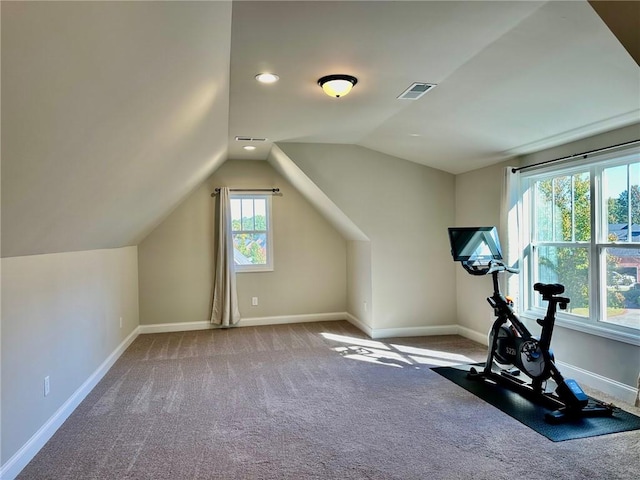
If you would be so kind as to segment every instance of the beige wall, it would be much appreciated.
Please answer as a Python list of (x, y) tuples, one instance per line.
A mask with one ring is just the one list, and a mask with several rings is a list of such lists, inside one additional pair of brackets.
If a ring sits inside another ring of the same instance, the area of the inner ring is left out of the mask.
[[(212, 242), (213, 236), (213, 200), (210, 195), (216, 187), (227, 186), (234, 188), (280, 188), (282, 195), (273, 197), (272, 209), (274, 234), (274, 272), (237, 273), (237, 282), (241, 316), (245, 318), (341, 312), (346, 311), (346, 242), (304, 198), (265, 161), (231, 161), (224, 164), (139, 245), (140, 315), (142, 325), (210, 321), (214, 262)], [(251, 306), (251, 297), (259, 297), (259, 306)]]
[[(1, 327), (2, 385), (2, 444), (1, 463), (5, 464), (56, 412), (138, 326), (138, 302), (137, 247), (126, 247), (117, 249), (3, 258), (1, 262), (2, 323)], [(45, 375), (50, 377), (50, 394), (44, 398), (43, 387)], [(120, 317), (124, 319), (120, 329)]]
[[(494, 166), (488, 167), (456, 176), (456, 224), (460, 226), (500, 225), (500, 202), (504, 167), (519, 162), (524, 165), (561, 157), (638, 139), (640, 128), (636, 125), (526, 156), (520, 159)], [(640, 347), (580, 332), (558, 326), (554, 332), (553, 345), (556, 359), (632, 387), (636, 387), (640, 356)], [(471, 277), (457, 265), (456, 282), (458, 320), (460, 325), (471, 330), (478, 339), (485, 338), (494, 317), (485, 299), (491, 292), (491, 282), (489, 278)], [(501, 241), (505, 233), (501, 232)]]
[(291, 183), (297, 191), (313, 205), (320, 213), (343, 237), (347, 242), (347, 280), (346, 291), (348, 319), (369, 335), (374, 336), (373, 328), (371, 274), (371, 241), (351, 219), (303, 172), (279, 146), (273, 145), (267, 159), (273, 168)]
[[(455, 179), (455, 225), (460, 226), (493, 226), (500, 227), (500, 208), (504, 170), (508, 166), (513, 166), (514, 162), (505, 162), (500, 164), (463, 174), (457, 175)], [(457, 316), (459, 325), (480, 334), (475, 340), (484, 339), (493, 319), (493, 312), (486, 300), (492, 290), (491, 277), (470, 276), (458, 263), (454, 263), (449, 255), (452, 266), (455, 270), (456, 280)], [(504, 233), (500, 231), (500, 239), (504, 239)]]
[[(455, 324), (454, 273), (450, 260), (446, 228), (454, 222), (454, 177), (450, 174), (353, 145), (302, 144), (279, 144), (281, 148), (291, 159), (363, 232), (371, 241), (371, 301), (369, 307), (373, 313), (370, 326), (375, 329), (397, 329)], [(365, 311), (363, 305), (354, 306), (357, 297), (350, 299), (351, 314)], [(352, 273), (349, 278), (364, 278), (366, 272)]]
[(347, 254), (347, 311), (367, 327), (372, 328), (373, 320), (373, 314), (371, 264), (371, 241), (348, 241)]

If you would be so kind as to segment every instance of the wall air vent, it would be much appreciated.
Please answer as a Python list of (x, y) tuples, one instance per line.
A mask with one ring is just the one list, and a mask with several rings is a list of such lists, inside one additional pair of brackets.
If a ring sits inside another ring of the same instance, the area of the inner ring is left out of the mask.
[(417, 82), (411, 85), (401, 94), (397, 97), (398, 99), (417, 100), (425, 94), (432, 89), (436, 87), (436, 84), (433, 84)]
[(241, 141), (260, 142), (264, 142), (268, 139), (264, 138), (258, 138), (246, 136), (236, 136), (235, 139), (237, 141)]

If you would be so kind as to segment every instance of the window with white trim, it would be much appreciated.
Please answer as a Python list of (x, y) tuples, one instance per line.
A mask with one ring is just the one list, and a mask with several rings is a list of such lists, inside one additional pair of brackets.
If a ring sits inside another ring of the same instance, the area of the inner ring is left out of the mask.
[(271, 222), (271, 195), (245, 194), (230, 194), (232, 234), (235, 267), (237, 272), (257, 272), (273, 270), (273, 246)]
[(547, 167), (521, 173), (522, 227), (523, 248), (522, 252), (523, 310), (539, 317), (543, 308), (541, 297), (533, 292), (535, 282), (564, 284), (570, 302), (567, 311), (557, 315), (559, 324), (588, 332), (635, 343), (640, 342), (640, 147), (616, 153), (603, 154), (566, 166)]

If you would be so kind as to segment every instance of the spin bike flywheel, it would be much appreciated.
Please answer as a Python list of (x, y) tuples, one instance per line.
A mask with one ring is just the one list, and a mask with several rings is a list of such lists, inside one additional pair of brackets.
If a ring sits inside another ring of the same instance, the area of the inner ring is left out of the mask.
[(547, 373), (545, 357), (537, 339), (530, 339), (521, 342), (518, 349), (519, 361), (521, 369), (531, 378), (537, 378), (541, 377)]
[[(512, 326), (507, 324), (499, 327), (498, 331), (498, 336), (493, 357), (495, 362), (502, 367), (511, 366), (515, 366), (521, 370), (531, 378), (539, 378), (547, 374), (545, 357), (537, 339), (531, 338), (527, 340), (523, 340), (515, 331)], [(493, 345), (493, 330), (491, 330), (488, 337), (489, 346)], [(549, 355), (553, 361), (553, 354), (550, 350)]]

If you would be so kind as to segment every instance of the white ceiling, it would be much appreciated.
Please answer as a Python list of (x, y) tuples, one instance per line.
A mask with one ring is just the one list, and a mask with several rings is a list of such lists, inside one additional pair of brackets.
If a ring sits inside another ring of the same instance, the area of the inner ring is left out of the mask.
[[(267, 137), (271, 142), (310, 142), (355, 144), (456, 174), (486, 166), (516, 154), (527, 153), (640, 121), (640, 68), (587, 2), (504, 2), (382, 2), (235, 2), (233, 8), (230, 91), (229, 148), (230, 158), (267, 158), (270, 142), (250, 154), (240, 148), (247, 143), (234, 141), (235, 136)], [(322, 75), (344, 73), (356, 76), (359, 82), (348, 96), (335, 100), (324, 95), (316, 82)], [(418, 101), (400, 100), (396, 97), (415, 81), (439, 84)], [(263, 70), (279, 74), (280, 82), (270, 85), (258, 84), (253, 77)]]
[[(226, 159), (265, 159), (273, 142), (315, 142), (355, 144), (457, 174), (497, 162), (510, 155), (534, 151), (640, 121), (640, 68), (586, 1), (550, 2), (498, 1), (439, 2), (315, 1), (291, 2), (4, 2), (0, 2), (2, 41), (1, 63), (2, 113), (2, 257), (135, 245)], [(331, 73), (349, 73), (360, 79), (350, 95), (337, 100), (325, 96), (315, 81)], [(416, 102), (395, 98), (414, 81), (437, 83), (437, 87)], [(235, 135), (268, 138), (255, 152), (245, 152)], [(253, 76), (266, 70), (280, 74), (280, 81), (272, 85), (257, 84)]]

